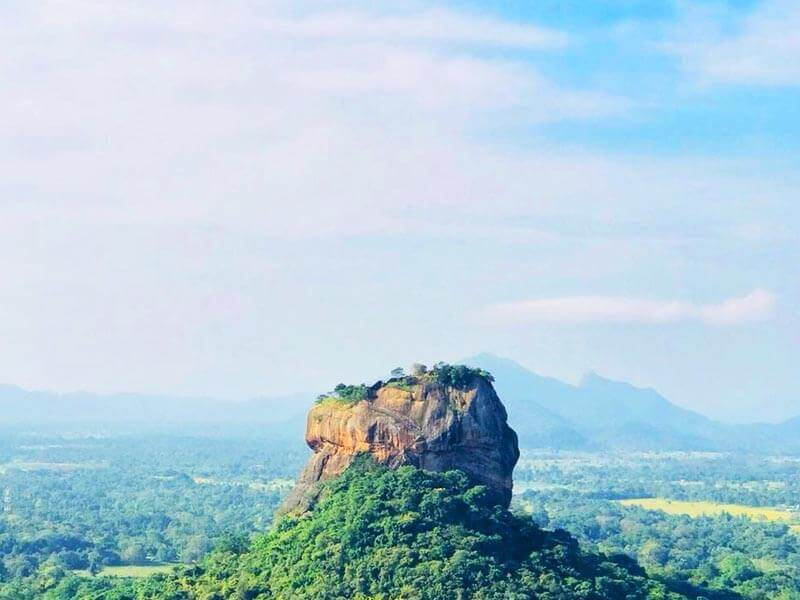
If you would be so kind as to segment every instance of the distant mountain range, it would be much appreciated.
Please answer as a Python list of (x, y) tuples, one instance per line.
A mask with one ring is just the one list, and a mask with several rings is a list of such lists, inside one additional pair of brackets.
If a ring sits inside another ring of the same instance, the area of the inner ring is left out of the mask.
[(497, 391), (507, 408), (511, 425), (517, 430), (522, 447), (548, 447), (566, 449), (694, 450), (731, 450), (800, 453), (800, 417), (778, 424), (729, 425), (719, 422), (673, 404), (652, 389), (638, 388), (627, 383), (612, 381), (593, 373), (587, 374), (577, 386), (536, 374), (513, 361), (490, 354), (481, 354), (460, 361), (466, 364), (483, 368), (493, 374)]
[(13, 385), (0, 385), (0, 427), (78, 430), (82, 429), (124, 431), (158, 430), (165, 431), (229, 428), (233, 426), (240, 428), (266, 427), (278, 431), (286, 429), (287, 437), (294, 439), (301, 435), (305, 425), (305, 415), (311, 402), (312, 394), (299, 394), (287, 396), (258, 398), (241, 402), (199, 397), (182, 397), (128, 393), (112, 394), (98, 394), (85, 392), (57, 393), (27, 390)]
[[(729, 425), (719, 422), (673, 404), (654, 390), (638, 388), (627, 383), (612, 381), (593, 373), (589, 374), (576, 386), (534, 373), (513, 361), (490, 354), (481, 354), (459, 361), (465, 364), (480, 367), (492, 373), (495, 379), (495, 387), (509, 414), (509, 423), (517, 431), (522, 448), (583, 449), (749, 451), (800, 454), (800, 416), (778, 424)], [(169, 430), (243, 428), (273, 432), (288, 439), (297, 439), (305, 429), (305, 416), (315, 397), (313, 393), (261, 398), (240, 402), (198, 397), (176, 397), (140, 394), (98, 394), (79, 392), (62, 394), (26, 390), (12, 385), (0, 385), (0, 427), (28, 427), (77, 430), (86, 428), (122, 430)]]

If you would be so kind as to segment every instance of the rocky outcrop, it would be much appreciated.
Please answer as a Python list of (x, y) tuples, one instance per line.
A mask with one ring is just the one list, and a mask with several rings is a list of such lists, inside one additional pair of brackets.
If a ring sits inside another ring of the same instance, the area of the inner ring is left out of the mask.
[(498, 502), (507, 506), (511, 497), (513, 469), (519, 457), (516, 433), (507, 425), (507, 414), (488, 377), (472, 374), (457, 387), (446, 385), (429, 376), (407, 377), (365, 388), (364, 399), (353, 401), (332, 397), (322, 399), (308, 412), (306, 442), (314, 453), (298, 480), (297, 485), (284, 504), (282, 512), (303, 512), (311, 506), (319, 493), (319, 483), (339, 475), (359, 456), (367, 454), (378, 463), (395, 468), (406, 464), (433, 471), (462, 470), (476, 482), (485, 485), (496, 494)]

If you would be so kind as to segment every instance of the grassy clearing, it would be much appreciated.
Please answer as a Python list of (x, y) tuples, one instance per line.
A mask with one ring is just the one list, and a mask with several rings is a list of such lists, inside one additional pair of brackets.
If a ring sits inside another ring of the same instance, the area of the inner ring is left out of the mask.
[(158, 573), (166, 573), (171, 571), (176, 564), (161, 564), (157, 565), (134, 565), (112, 566), (103, 568), (100, 574), (101, 576), (118, 577), (146, 577)]
[(296, 480), (287, 478), (277, 478), (266, 482), (252, 482), (247, 485), (251, 489), (261, 491), (287, 491), (293, 488)]
[(386, 387), (398, 389), (409, 393), (413, 392), (414, 386), (410, 384), (397, 380), (399, 381), (390, 381), (385, 384)]
[(318, 406), (322, 406), (332, 408), (347, 408), (361, 401), (361, 399), (346, 397), (340, 397), (329, 395), (317, 399), (316, 404)]
[[(147, 577), (154, 574), (171, 572), (174, 567), (181, 563), (162, 563), (164, 564), (140, 565), (132, 565), (110, 566), (105, 567), (99, 572), (97, 576), (104, 577), (113, 577), (136, 578)], [(75, 570), (73, 573), (84, 576), (91, 576), (88, 570)]]
[(195, 484), (202, 485), (220, 485), (222, 482), (210, 477), (195, 476), (191, 478)]
[[(792, 522), (797, 520), (797, 516), (790, 511), (776, 508), (750, 506), (735, 504), (727, 504), (708, 501), (687, 501), (671, 500), (663, 498), (642, 498), (638, 499), (629, 499), (618, 501), (625, 506), (637, 506), (649, 510), (658, 510), (671, 514), (681, 514), (693, 517), (704, 516), (713, 516), (727, 513), (733, 516), (743, 516), (755, 520)], [(800, 525), (791, 526), (796, 531), (800, 531)]]
[(236, 485), (245, 486), (252, 490), (269, 492), (276, 491), (287, 491), (294, 487), (295, 483), (295, 479), (283, 478), (276, 478), (266, 482), (260, 481), (247, 482), (235, 481), (222, 481), (208, 477), (196, 476), (192, 478), (195, 484), (202, 485)]
[(773, 560), (765, 558), (757, 558), (752, 560), (753, 564), (763, 573), (767, 573), (780, 571), (784, 569), (785, 565), (779, 563)]

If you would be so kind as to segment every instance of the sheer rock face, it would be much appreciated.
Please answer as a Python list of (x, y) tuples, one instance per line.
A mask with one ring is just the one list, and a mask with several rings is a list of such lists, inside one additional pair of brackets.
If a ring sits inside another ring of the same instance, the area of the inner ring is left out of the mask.
[(369, 454), (376, 462), (394, 468), (404, 465), (411, 465), (431, 471), (462, 470), (496, 494), (499, 502), (507, 506), (511, 499), (512, 472), (519, 456), (516, 433), (508, 426), (506, 411), (489, 381), (476, 375), (470, 386), (463, 390), (423, 381), (409, 386), (385, 385), (370, 390), (369, 398), (353, 404), (331, 399), (317, 404), (309, 411), (305, 440), (314, 453), (298, 479), (298, 484), (283, 505), (282, 512), (302, 512), (309, 509), (319, 494), (318, 483), (339, 475), (360, 455)]

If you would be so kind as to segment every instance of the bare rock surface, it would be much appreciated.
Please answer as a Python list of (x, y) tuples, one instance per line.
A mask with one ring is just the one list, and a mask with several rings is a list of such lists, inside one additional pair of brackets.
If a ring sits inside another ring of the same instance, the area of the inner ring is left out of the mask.
[(350, 466), (357, 457), (367, 454), (378, 463), (394, 468), (404, 465), (411, 465), (431, 471), (462, 470), (477, 483), (486, 485), (506, 507), (511, 497), (513, 469), (519, 457), (516, 433), (507, 425), (507, 414), (488, 377), (473, 375), (458, 388), (440, 383), (427, 376), (408, 377), (367, 388), (364, 399), (353, 402), (334, 397), (322, 399), (309, 411), (305, 440), (314, 453), (299, 478), (297, 485), (282, 507), (282, 512), (303, 512), (312, 506), (319, 493), (319, 483), (337, 476)]

